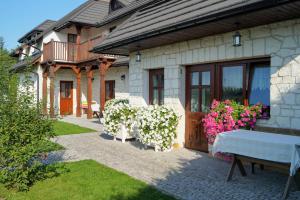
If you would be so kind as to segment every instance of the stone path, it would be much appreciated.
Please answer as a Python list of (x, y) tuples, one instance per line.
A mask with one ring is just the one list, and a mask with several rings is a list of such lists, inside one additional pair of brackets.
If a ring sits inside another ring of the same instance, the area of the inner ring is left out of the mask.
[[(151, 149), (145, 149), (137, 142), (130, 142), (123, 144), (119, 141), (113, 141), (112, 138), (99, 132), (86, 134), (62, 136), (55, 139), (56, 142), (66, 147), (66, 150), (61, 152), (50, 155), (50, 159), (73, 161), (85, 159), (92, 159), (141, 180), (153, 185), (158, 188), (181, 199), (190, 200), (230, 200), (249, 200), (265, 200), (280, 199), (281, 193), (283, 191), (287, 176), (276, 172), (272, 172), (267, 170), (263, 171), (258, 170), (256, 175), (250, 174), (249, 168), (247, 171), (249, 175), (246, 177), (241, 177), (239, 173), (235, 173), (232, 181), (228, 183), (224, 182), (229, 168), (228, 163), (211, 158), (207, 154), (183, 149), (175, 150), (169, 153), (155, 152)], [(295, 192), (295, 188), (292, 188), (289, 199), (300, 199), (300, 192)], [(95, 123), (89, 121), (84, 125), (89, 127), (89, 123)]]

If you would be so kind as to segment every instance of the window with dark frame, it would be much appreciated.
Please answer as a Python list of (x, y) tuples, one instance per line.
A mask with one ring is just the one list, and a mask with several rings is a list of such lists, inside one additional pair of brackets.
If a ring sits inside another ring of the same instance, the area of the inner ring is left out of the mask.
[(77, 37), (77, 35), (75, 34), (68, 34), (68, 42), (71, 43), (76, 43)]
[(114, 27), (110, 27), (109, 30), (110, 33), (114, 31), (116, 28), (116, 26), (112, 26)]
[(163, 105), (164, 103), (164, 69), (156, 69), (154, 70), (149, 70), (149, 104), (154, 105)]
[(220, 64), (216, 65), (220, 68), (220, 83), (219, 92), (221, 101), (226, 99), (233, 100), (245, 105), (254, 105), (260, 102), (263, 106), (263, 114), (262, 118), (266, 119), (270, 118), (270, 61), (263, 62), (257, 61), (251, 61), (247, 62), (244, 62), (228, 64)]

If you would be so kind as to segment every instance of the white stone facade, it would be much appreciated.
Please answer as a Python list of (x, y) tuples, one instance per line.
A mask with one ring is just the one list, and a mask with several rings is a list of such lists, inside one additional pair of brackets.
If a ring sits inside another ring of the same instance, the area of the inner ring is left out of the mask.
[(296, 129), (300, 129), (300, 19), (295, 19), (242, 30), (240, 32), (242, 36), (242, 46), (233, 48), (232, 41), (233, 32), (187, 41), (145, 50), (141, 51), (142, 56), (142, 60), (139, 64), (135, 60), (136, 51), (130, 55), (129, 82), (130, 102), (135, 105), (147, 105), (148, 101), (148, 83), (149, 69), (164, 68), (165, 80), (165, 104), (174, 108), (181, 116), (180, 124), (178, 130), (178, 142), (184, 144), (185, 120), (185, 65), (248, 59), (253, 58), (265, 57), (269, 56), (271, 61), (271, 88), (271, 119), (258, 121), (260, 126)]

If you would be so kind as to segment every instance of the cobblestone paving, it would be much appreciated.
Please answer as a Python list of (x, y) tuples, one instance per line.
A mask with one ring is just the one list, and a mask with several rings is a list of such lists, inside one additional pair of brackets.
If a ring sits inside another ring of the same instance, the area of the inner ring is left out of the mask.
[[(119, 141), (113, 141), (111, 137), (98, 133), (91, 133), (87, 134), (62, 136), (55, 139), (56, 142), (66, 147), (65, 151), (58, 152), (51, 154), (48, 159), (74, 161), (84, 159), (92, 159), (141, 180), (153, 185), (158, 188), (181, 199), (192, 200), (242, 200), (271, 200), (279, 199), (284, 188), (287, 179), (287, 175), (266, 170), (264, 171), (257, 170), (255, 175), (250, 174), (249, 168), (247, 167), (248, 177), (241, 177), (237, 170), (231, 182), (225, 183), (225, 177), (230, 166), (228, 163), (211, 158), (207, 154), (183, 149), (175, 150), (169, 153), (155, 152), (151, 149), (146, 149), (137, 142), (134, 141), (123, 144)], [(289, 200), (300, 199), (300, 192), (295, 191), (294, 185), (290, 193)]]

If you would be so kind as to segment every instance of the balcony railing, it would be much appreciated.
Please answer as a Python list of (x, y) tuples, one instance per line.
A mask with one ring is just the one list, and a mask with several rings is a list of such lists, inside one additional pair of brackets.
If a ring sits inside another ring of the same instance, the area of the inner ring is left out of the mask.
[(111, 55), (105, 55), (97, 54), (90, 52), (89, 52), (94, 46), (104, 40), (102, 36), (99, 36), (92, 39), (90, 39), (78, 45), (74, 43), (62, 42), (53, 41), (53, 40), (47, 43), (44, 43), (43, 52), (43, 61), (53, 61), (74, 62), (79, 62), (86, 61), (102, 56), (114, 57)]

